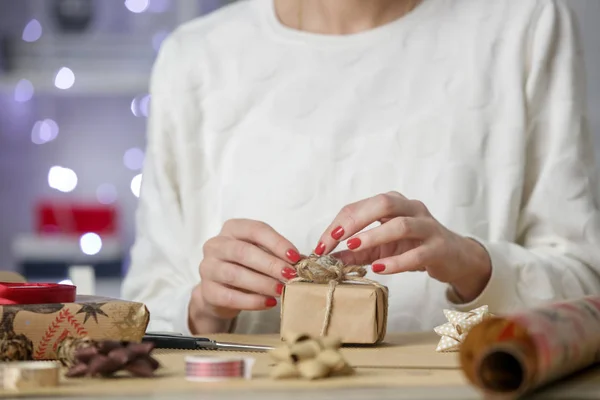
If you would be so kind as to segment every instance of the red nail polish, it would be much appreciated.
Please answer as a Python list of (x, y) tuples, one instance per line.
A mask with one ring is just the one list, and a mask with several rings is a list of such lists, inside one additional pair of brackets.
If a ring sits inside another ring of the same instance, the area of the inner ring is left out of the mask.
[(276, 292), (280, 295), (282, 294), (284, 287), (284, 285), (282, 284), (278, 284), (276, 288)]
[(347, 241), (347, 247), (351, 250), (357, 249), (361, 244), (361, 242), (360, 238), (352, 238)]
[(265, 302), (265, 306), (270, 308), (276, 306), (277, 304), (277, 300), (274, 298), (268, 298)]
[(291, 249), (290, 249), (286, 252), (286, 255), (293, 263), (297, 263), (299, 260), (300, 262), (300, 256), (295, 250)]
[(344, 230), (341, 226), (332, 231), (331, 235), (335, 240), (339, 240), (344, 234)]
[(282, 276), (287, 279), (292, 279), (298, 276), (295, 270), (291, 268), (287, 267), (282, 269)]
[(325, 250), (325, 244), (321, 242), (320, 241), (314, 251), (316, 255), (320, 256), (323, 255), (323, 254)]
[(379, 273), (384, 271), (385, 269), (385, 265), (381, 264), (373, 264), (372, 267), (372, 271), (376, 273)]

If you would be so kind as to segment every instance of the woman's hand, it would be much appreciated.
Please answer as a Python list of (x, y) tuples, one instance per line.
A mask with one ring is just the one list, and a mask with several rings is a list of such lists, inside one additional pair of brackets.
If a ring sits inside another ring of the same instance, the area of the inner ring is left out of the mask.
[(189, 320), (190, 329), (195, 333), (219, 332), (225, 330), (231, 321), (243, 310), (262, 310), (274, 307), (283, 288), (282, 282), (295, 277), (295, 269), (291, 266), (300, 260), (300, 255), (294, 246), (267, 224), (251, 220), (230, 220), (224, 224), (219, 235), (207, 241), (203, 247), (204, 257), (199, 267), (201, 279), (200, 284), (194, 289), (190, 303)]
[[(491, 262), (486, 250), (478, 243), (473, 240), (461, 236), (447, 229), (432, 216), (425, 205), (418, 201), (410, 200), (395, 191), (379, 195), (345, 206), (323, 234), (315, 250), (316, 254), (320, 255), (332, 252), (340, 241), (347, 240), (348, 250), (333, 254), (346, 263), (357, 264), (371, 264), (374, 272), (382, 274), (392, 274), (410, 271), (425, 271), (434, 279), (450, 284), (463, 301), (468, 302), (476, 298), (486, 286), (491, 273)], [(356, 234), (374, 222), (380, 222), (381, 226)]]

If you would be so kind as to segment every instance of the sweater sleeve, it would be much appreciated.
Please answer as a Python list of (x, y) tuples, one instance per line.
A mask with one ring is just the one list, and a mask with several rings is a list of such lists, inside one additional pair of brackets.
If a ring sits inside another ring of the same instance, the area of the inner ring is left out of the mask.
[(145, 303), (151, 314), (148, 330), (178, 332), (189, 335), (188, 318), (188, 305), (192, 289), (199, 278), (189, 269), (184, 228), (184, 223), (178, 177), (177, 148), (184, 118), (181, 114), (181, 104), (186, 93), (186, 74), (183, 70), (184, 59), (177, 36), (173, 34), (163, 44), (153, 68), (150, 85), (151, 103), (147, 131), (146, 157), (143, 170), (143, 176), (136, 218), (136, 239), (131, 251), (131, 264), (123, 283), (122, 294), (124, 298)]
[(452, 290), (448, 290), (448, 300), (459, 310), (469, 310), (487, 304), (491, 312), (506, 313), (547, 302), (580, 297), (600, 293), (600, 215), (598, 205), (593, 144), (586, 118), (586, 110), (584, 73), (577, 27), (570, 11), (561, 0), (543, 1), (531, 29), (527, 58), (524, 96), (528, 115), (528, 132), (522, 204), (518, 214), (518, 234), (515, 242), (492, 241), (474, 237), (488, 250), (492, 263), (492, 274), (487, 286), (477, 299), (467, 304), (461, 303)]

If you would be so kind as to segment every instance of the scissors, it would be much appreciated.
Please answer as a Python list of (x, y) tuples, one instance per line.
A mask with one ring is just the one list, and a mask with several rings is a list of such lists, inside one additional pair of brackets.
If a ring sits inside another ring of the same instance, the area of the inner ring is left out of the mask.
[(266, 352), (274, 348), (270, 346), (242, 344), (238, 343), (220, 342), (203, 337), (197, 337), (187, 336), (177, 333), (147, 332), (141, 341), (146, 342), (152, 342), (157, 349), (175, 349), (198, 350), (217, 350), (240, 351)]

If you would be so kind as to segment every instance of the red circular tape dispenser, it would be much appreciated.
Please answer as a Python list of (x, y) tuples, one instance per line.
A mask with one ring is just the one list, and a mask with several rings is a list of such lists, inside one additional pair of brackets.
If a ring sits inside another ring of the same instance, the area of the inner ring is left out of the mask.
[(71, 303), (75, 301), (76, 297), (76, 286), (72, 285), (59, 284), (55, 283), (18, 283), (0, 282), (0, 305), (40, 304), (63, 303)]

